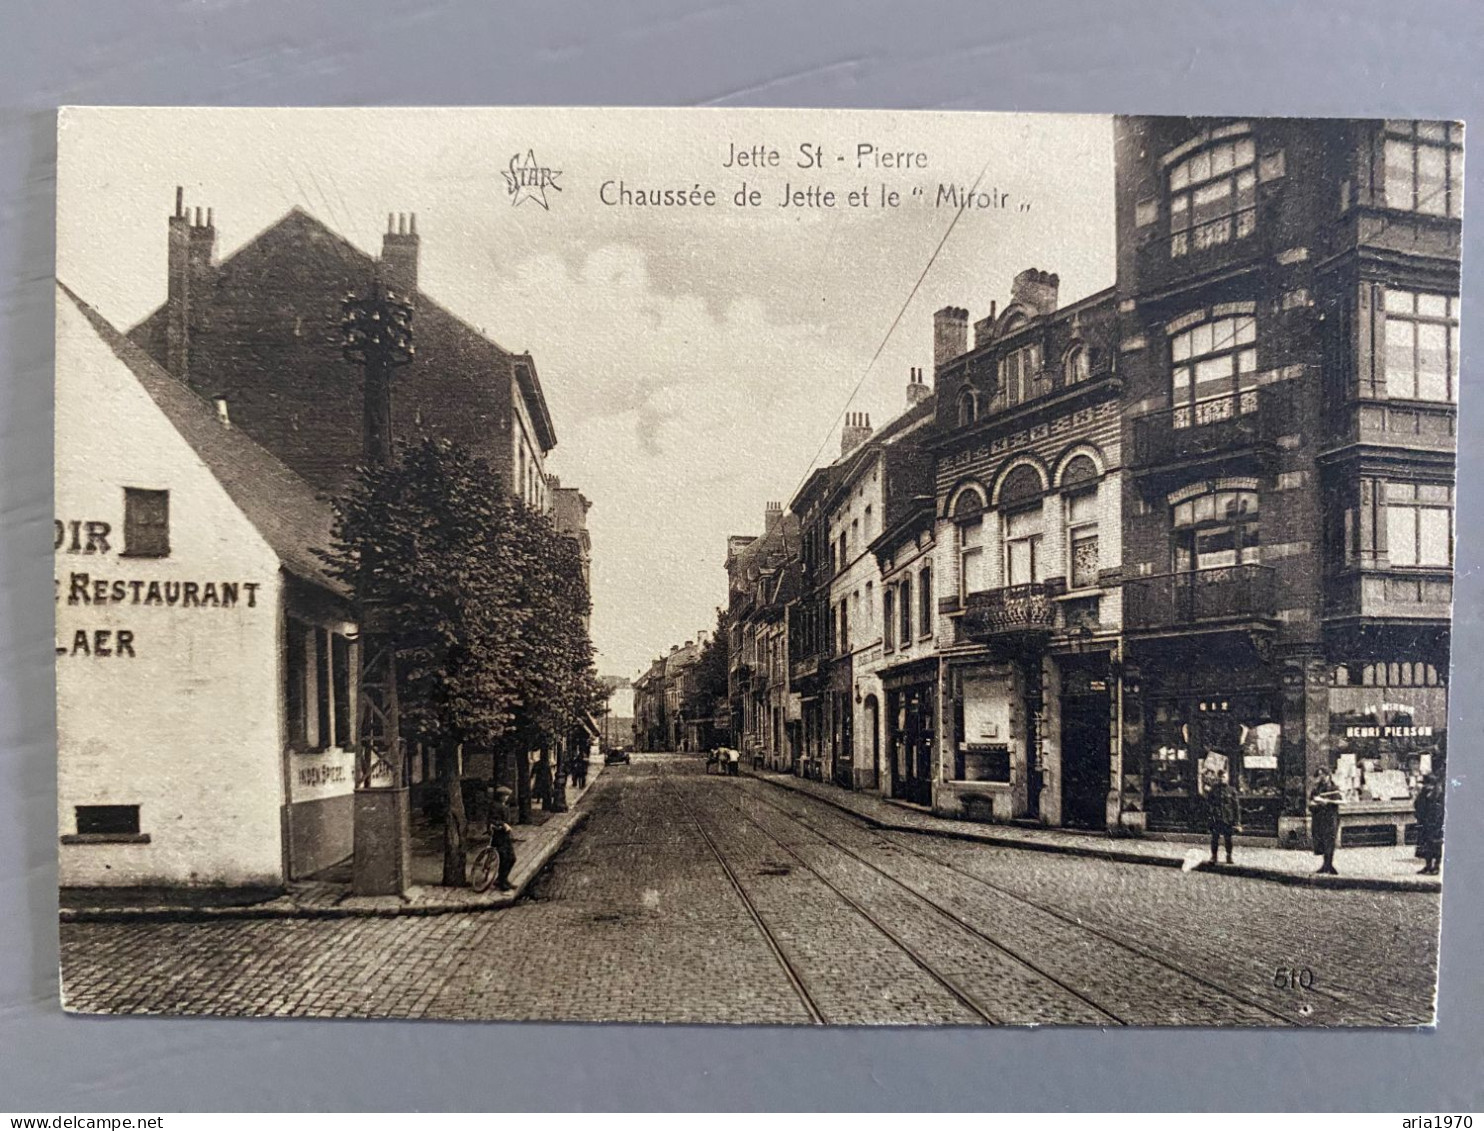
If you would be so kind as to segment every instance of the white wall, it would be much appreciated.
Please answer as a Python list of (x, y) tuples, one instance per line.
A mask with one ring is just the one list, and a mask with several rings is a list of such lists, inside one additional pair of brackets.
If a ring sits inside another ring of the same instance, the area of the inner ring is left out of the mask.
[[(127, 369), (66, 296), (58, 295), (56, 517), (63, 522), (103, 522), (109, 526), (108, 551), (72, 552), (70, 535), (57, 552), (58, 832), (75, 833), (75, 805), (137, 803), (147, 844), (64, 843), (59, 848), (62, 885), (278, 883), (282, 876), (280, 712), (278, 630), (281, 582), (276, 557)], [(170, 555), (161, 559), (124, 557), (124, 486), (170, 490)], [(240, 596), (232, 608), (147, 604), (149, 582), (237, 582)], [(126, 582), (124, 602), (70, 602), (72, 575), (86, 573), (91, 581)], [(119, 654), (119, 630), (132, 633), (132, 656)], [(91, 654), (73, 653), (78, 633), (85, 633)], [(101, 630), (110, 656), (93, 653)], [(136, 605), (130, 581), (143, 581)]]

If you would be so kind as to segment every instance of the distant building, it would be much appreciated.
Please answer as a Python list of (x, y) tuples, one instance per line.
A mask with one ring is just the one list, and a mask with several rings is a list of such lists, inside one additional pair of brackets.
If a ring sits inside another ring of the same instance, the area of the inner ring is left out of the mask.
[(775, 769), (791, 769), (793, 761), (789, 737), (798, 717), (789, 685), (788, 666), (787, 604), (797, 595), (798, 523), (796, 517), (784, 511), (780, 503), (770, 503), (765, 510), (763, 535), (759, 537), (730, 537), (726, 566), (729, 578), (728, 633), (728, 728), (731, 742), (747, 757)]

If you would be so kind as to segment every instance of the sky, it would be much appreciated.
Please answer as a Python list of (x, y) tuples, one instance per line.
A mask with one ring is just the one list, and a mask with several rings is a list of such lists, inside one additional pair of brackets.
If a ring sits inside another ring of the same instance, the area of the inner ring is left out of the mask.
[[(166, 222), (179, 184), (188, 206), (213, 209), (219, 256), (226, 257), (297, 205), (370, 254), (378, 254), (388, 212), (416, 212), (420, 243), (420, 289), (508, 349), (533, 353), (559, 437), (547, 468), (591, 499), (593, 634), (602, 673), (634, 677), (655, 657), (713, 627), (716, 607), (726, 602), (725, 547), (729, 534), (760, 534), (767, 502), (787, 503), (812, 468), (837, 457), (843, 414), (866, 411), (877, 428), (903, 409), (910, 368), (932, 369), (932, 313), (946, 305), (967, 307), (972, 322), (1008, 301), (1012, 276), (1028, 266), (1059, 273), (1063, 305), (1111, 285), (1114, 278), (1112, 123), (1106, 116), (841, 111), (488, 109), (182, 110), (113, 108), (63, 111), (59, 137), (57, 276), (119, 328), (130, 328), (166, 298)], [(715, 206), (606, 205), (620, 182), (629, 189), (713, 190)], [(541, 194), (508, 189), (511, 160), (552, 171)], [(994, 206), (959, 209), (938, 201), (939, 185), (973, 186)], [(786, 187), (836, 192), (835, 206), (780, 206)], [(777, 150), (777, 165), (738, 166), (736, 153)], [(744, 182), (761, 203), (733, 203)], [(897, 206), (883, 206), (881, 191), (897, 192)]]

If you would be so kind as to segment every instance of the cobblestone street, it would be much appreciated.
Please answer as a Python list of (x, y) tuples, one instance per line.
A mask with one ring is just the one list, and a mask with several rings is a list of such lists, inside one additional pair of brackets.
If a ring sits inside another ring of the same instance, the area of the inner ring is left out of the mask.
[[(1424, 1024), (1430, 1021), (1440, 898), (1432, 893), (1326, 890), (879, 831), (814, 799), (754, 779), (706, 776), (697, 757), (639, 754), (632, 765), (611, 767), (586, 799), (592, 817), (537, 882), (529, 899), (503, 911), (430, 917), (63, 924), (61, 943), (68, 1006), (84, 1012), (865, 1024), (1332, 1025)], [(1312, 989), (1282, 989), (1274, 984), (1277, 970), (1312, 971)]]

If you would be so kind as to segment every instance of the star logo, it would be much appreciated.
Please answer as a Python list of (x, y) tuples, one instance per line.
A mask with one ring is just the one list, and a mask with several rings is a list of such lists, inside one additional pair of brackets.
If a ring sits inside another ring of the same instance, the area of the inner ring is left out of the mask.
[(545, 192), (549, 188), (558, 192), (563, 191), (557, 181), (562, 171), (538, 166), (532, 150), (528, 150), (523, 161), (519, 154), (512, 155), (508, 169), (503, 173), (513, 205), (519, 205), (526, 200), (533, 200), (544, 210), (549, 210), (549, 203)]

